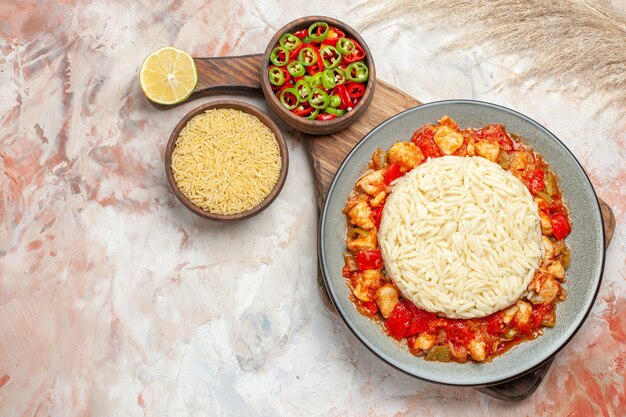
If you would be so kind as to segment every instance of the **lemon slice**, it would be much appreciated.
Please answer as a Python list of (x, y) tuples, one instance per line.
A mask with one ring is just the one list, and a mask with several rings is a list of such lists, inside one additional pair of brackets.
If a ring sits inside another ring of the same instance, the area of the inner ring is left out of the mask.
[(139, 78), (142, 89), (147, 98), (152, 101), (160, 104), (169, 105), (180, 103), (190, 96), (197, 84), (198, 80), (198, 76), (196, 67), (193, 58), (186, 52), (170, 46), (159, 49), (151, 53), (144, 61), (141, 66)]

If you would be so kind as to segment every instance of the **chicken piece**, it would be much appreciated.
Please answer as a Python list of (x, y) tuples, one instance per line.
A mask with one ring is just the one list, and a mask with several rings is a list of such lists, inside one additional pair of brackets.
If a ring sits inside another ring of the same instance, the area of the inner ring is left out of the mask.
[(377, 236), (374, 230), (371, 230), (366, 234), (358, 237), (349, 241), (347, 245), (348, 250), (354, 254), (361, 250), (375, 250), (377, 246)]
[(375, 227), (373, 216), (370, 206), (364, 202), (358, 202), (349, 212), (351, 223), (365, 230), (369, 230)]
[(377, 290), (380, 286), (381, 273), (377, 270), (366, 270), (361, 272), (357, 272), (354, 276), (354, 280), (356, 283), (353, 293), (355, 297), (364, 302), (369, 302), (372, 298), (372, 292)]
[(549, 216), (545, 213), (541, 211), (540, 210), (539, 214), (542, 233), (545, 235), (552, 235), (553, 231), (551, 221)]
[(439, 127), (440, 126), (445, 126), (451, 128), (452, 130), (459, 131), (459, 128), (457, 123), (451, 118), (447, 115), (444, 115), (438, 122)]
[(381, 192), (371, 199), (370, 198), (370, 203), (371, 207), (377, 207), (384, 201), (386, 196), (386, 192), (385, 191), (381, 191)]
[(467, 360), (468, 351), (467, 350), (464, 345), (458, 345), (453, 343), (449, 341), (447, 346), (449, 346), (451, 355), (459, 361), (463, 363)]
[(501, 312), (503, 322), (508, 325), (519, 310), (519, 307), (516, 305), (514, 305), (510, 307)]
[(548, 303), (552, 302), (559, 292), (560, 286), (554, 278), (550, 277), (544, 281), (538, 293), (544, 303)]
[(546, 270), (549, 274), (553, 275), (556, 279), (560, 280), (564, 280), (565, 276), (565, 274), (563, 266), (559, 261), (553, 261), (547, 266)]
[(463, 143), (463, 138), (462, 134), (456, 131), (449, 127), (444, 125), (438, 127), (434, 137), (434, 140), (443, 154), (450, 155), (460, 148)]
[(551, 259), (555, 257), (556, 255), (556, 248), (554, 244), (546, 237), (542, 235), (542, 244), (544, 251), (544, 259)]
[(345, 206), (343, 210), (342, 209), (342, 213), (347, 214), (351, 211), (353, 207), (362, 202), (367, 202), (368, 198), (366, 195), (352, 191), (349, 196)]
[(519, 171), (524, 171), (531, 161), (527, 152), (523, 151), (516, 151), (508, 169), (515, 174)]
[(428, 350), (435, 346), (436, 340), (436, 336), (425, 332), (421, 332), (414, 340), (413, 345), (413, 349), (417, 349)]
[(491, 161), (495, 162), (498, 158), (500, 147), (498, 143), (488, 141), (484, 140), (480, 140), (475, 143), (476, 152), (478, 155)]
[(474, 360), (479, 361), (484, 361), (486, 356), (486, 352), (485, 347), (486, 345), (484, 341), (480, 341), (473, 338), (469, 343), (468, 347), (469, 353)]
[(378, 170), (369, 173), (365, 175), (358, 180), (356, 184), (361, 189), (366, 193), (371, 196), (375, 196), (381, 192), (385, 190), (384, 175), (383, 170)]
[(399, 302), (399, 295), (397, 289), (393, 286), (389, 284), (385, 284), (377, 290), (375, 297), (380, 311), (382, 316), (385, 318), (389, 317), (389, 316)]
[(391, 147), (389, 151), (389, 162), (392, 164), (397, 164), (402, 172), (407, 172), (411, 170), (421, 163), (425, 159), (419, 147), (418, 147), (412, 142), (398, 142)]
[(467, 141), (467, 155), (470, 156), (475, 156), (476, 154), (476, 144), (475, 135), (471, 133), (468, 132), (470, 131), (463, 131), (464, 140)]
[(515, 316), (515, 320), (518, 325), (528, 324), (531, 316), (532, 308), (531, 304), (525, 301), (519, 300), (516, 305), (519, 309)]

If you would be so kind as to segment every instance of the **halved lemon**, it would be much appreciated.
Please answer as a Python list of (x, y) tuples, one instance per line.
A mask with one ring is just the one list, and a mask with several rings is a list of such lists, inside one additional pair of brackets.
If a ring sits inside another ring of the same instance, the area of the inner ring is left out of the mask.
[(197, 84), (198, 80), (198, 76), (196, 67), (193, 58), (186, 52), (170, 46), (159, 49), (151, 53), (144, 61), (141, 66), (139, 78), (142, 89), (147, 98), (152, 101), (160, 104), (169, 105), (180, 103), (190, 96)]

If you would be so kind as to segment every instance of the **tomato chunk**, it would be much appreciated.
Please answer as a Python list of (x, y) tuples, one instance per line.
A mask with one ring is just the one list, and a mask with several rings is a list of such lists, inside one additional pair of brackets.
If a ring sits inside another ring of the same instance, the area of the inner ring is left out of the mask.
[(381, 270), (383, 266), (383, 260), (382, 262), (381, 252), (378, 250), (362, 250), (357, 252), (356, 257), (358, 268), (361, 272), (362, 271), (370, 269)]
[(545, 186), (544, 181), (544, 171), (540, 170), (536, 170), (531, 173), (529, 184), (529, 189), (532, 194), (536, 194), (540, 191), (544, 190)]
[(410, 323), (411, 315), (403, 302), (398, 303), (386, 321), (385, 326), (388, 332), (388, 334), (398, 340), (403, 338)]
[(503, 333), (505, 326), (501, 314), (495, 313), (487, 318), (487, 329), (489, 333), (495, 335), (499, 335)]
[(502, 149), (510, 151), (510, 150), (514, 150), (513, 142), (506, 132), (503, 125), (497, 124), (490, 124), (475, 132), (478, 138), (483, 139), (494, 141), (498, 143)]
[(441, 156), (440, 150), (434, 140), (434, 137), (436, 130), (435, 126), (431, 125), (426, 125), (415, 131), (411, 140), (419, 147), (423, 154), (426, 158), (430, 157), (433, 158)]
[(551, 304), (547, 303), (538, 304), (533, 307), (531, 314), (530, 323), (530, 328), (535, 329), (539, 327), (543, 321), (545, 315), (549, 313), (551, 309)]
[(384, 175), (384, 181), (386, 185), (388, 185), (396, 179), (402, 176), (402, 173), (400, 169), (399, 165), (394, 163), (389, 166), (386, 171)]
[(552, 226), (553, 232), (556, 239), (561, 240), (565, 238), (566, 236), (570, 234), (571, 230), (571, 226), (566, 216), (562, 213), (556, 213), (552, 215), (550, 221)]
[(465, 322), (456, 320), (450, 320), (446, 328), (446, 333), (449, 340), (455, 343), (462, 345), (466, 345), (472, 337), (472, 333), (471, 331)]

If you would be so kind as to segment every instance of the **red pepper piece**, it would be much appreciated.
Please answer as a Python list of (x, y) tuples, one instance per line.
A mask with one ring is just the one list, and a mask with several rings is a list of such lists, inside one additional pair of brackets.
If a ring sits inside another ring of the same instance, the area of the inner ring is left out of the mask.
[(399, 165), (394, 163), (394, 164), (389, 165), (389, 166), (386, 170), (384, 176), (384, 181), (386, 185), (388, 185), (396, 179), (402, 176), (403, 175), (400, 169)]
[(295, 32), (294, 35), (299, 38), (301, 39), (307, 36), (308, 36), (308, 28), (306, 28)]
[(559, 212), (559, 213), (552, 214), (550, 220), (555, 238), (559, 240), (563, 239), (570, 234), (571, 230), (571, 226), (567, 218), (563, 213)]
[(357, 252), (356, 257), (358, 268), (361, 272), (362, 271), (370, 269), (381, 270), (383, 266), (382, 256), (380, 251), (376, 250), (362, 250)]
[(507, 150), (514, 150), (514, 146), (513, 142), (506, 132), (503, 125), (497, 124), (490, 124), (475, 132), (478, 138), (483, 139), (494, 141), (498, 143), (502, 149)]
[(335, 27), (330, 26), (330, 32), (328, 36), (321, 44), (324, 45), (328, 45), (335, 46), (340, 38), (341, 38), (345, 37), (345, 33), (341, 30)]
[(364, 50), (360, 44), (355, 40), (353, 39), (349, 39), (355, 44), (355, 48), (354, 52), (350, 55), (344, 56), (343, 58), (343, 62), (351, 63), (354, 62), (362, 60), (366, 57), (366, 54)]
[(324, 71), (324, 64), (321, 55), (319, 51), (319, 48), (313, 45), (309, 45), (309, 47), (313, 49), (317, 56), (317, 60), (315, 64), (307, 67), (306, 68), (309, 75), (313, 75), (319, 72)]
[(290, 51), (289, 56), (289, 61), (297, 60), (299, 54), (302, 48), (303, 49), (305, 45), (303, 42), (300, 42), (300, 43), (294, 50)]
[(432, 313), (419, 308), (412, 303), (404, 299), (405, 306), (410, 313), (411, 317), (407, 328), (405, 332), (404, 337), (408, 337), (428, 330), (432, 321), (436, 319), (436, 315)]
[(503, 333), (505, 326), (502, 317), (500, 313), (494, 313), (487, 318), (487, 330), (490, 334), (495, 335), (499, 335)]
[(334, 87), (333, 92), (333, 93), (338, 95), (339, 96), (341, 100), (341, 104), (339, 108), (344, 110), (352, 106), (352, 102), (345, 85), (343, 84), (339, 84)]
[(300, 116), (306, 116), (312, 113), (313, 112), (313, 108), (309, 106), (305, 107), (303, 106), (299, 106), (292, 110), (292, 111), (295, 115)]
[(537, 193), (537, 192), (541, 191), (545, 188), (544, 179), (544, 171), (540, 170), (534, 170), (531, 174), (529, 181), (529, 189), (533, 195)]
[(360, 83), (351, 82), (346, 85), (346, 88), (349, 96), (353, 99), (359, 98), (363, 96), (365, 92), (366, 88), (364, 84)]
[(325, 121), (331, 120), (337, 118), (337, 116), (336, 115), (324, 113), (320, 113), (316, 118), (316, 120), (320, 120)]
[(433, 158), (441, 156), (439, 147), (437, 145), (434, 141), (434, 136), (437, 128), (433, 125), (426, 125), (415, 131), (411, 140), (420, 148), (425, 157), (431, 157)]
[(279, 96), (280, 96), (280, 91), (281, 93), (283, 89), (292, 88), (295, 86), (290, 82), (286, 82), (277, 90), (276, 95)]

